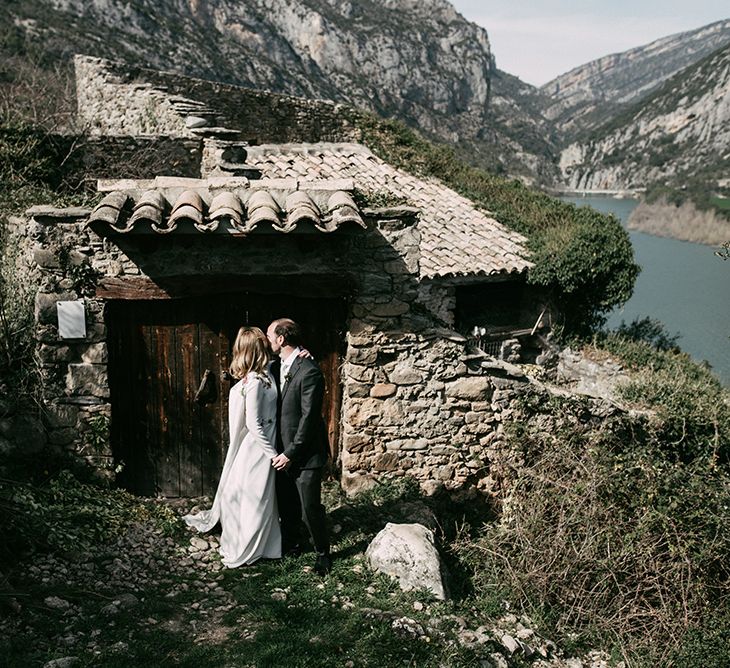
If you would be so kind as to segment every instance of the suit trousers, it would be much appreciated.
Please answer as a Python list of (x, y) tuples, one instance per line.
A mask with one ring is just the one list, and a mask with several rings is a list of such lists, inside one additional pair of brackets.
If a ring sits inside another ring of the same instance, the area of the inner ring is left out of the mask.
[(321, 502), (321, 487), (323, 468), (300, 470), (296, 478), (285, 471), (277, 471), (276, 482), (277, 499), (281, 521), (283, 550), (296, 546), (299, 542), (300, 523), (303, 521), (308, 531), (317, 554), (328, 554), (330, 549), (325, 508)]

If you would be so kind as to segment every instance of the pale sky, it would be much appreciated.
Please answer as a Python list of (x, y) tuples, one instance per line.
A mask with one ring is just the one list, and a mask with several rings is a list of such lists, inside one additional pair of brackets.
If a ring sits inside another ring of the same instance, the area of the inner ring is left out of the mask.
[(450, 0), (456, 8), (466, 19), (487, 29), (498, 68), (535, 85), (542, 85), (556, 76), (588, 61), (649, 43), (661, 37), (697, 28), (719, 20), (730, 18), (730, 3), (726, 0), (589, 0), (579, 2), (575, 0), (503, 0), (499, 2), (480, 0)]

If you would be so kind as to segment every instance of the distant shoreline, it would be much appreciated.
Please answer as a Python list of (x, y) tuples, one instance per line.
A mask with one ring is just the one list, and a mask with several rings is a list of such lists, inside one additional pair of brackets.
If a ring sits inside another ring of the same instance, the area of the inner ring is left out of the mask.
[(626, 227), (630, 230), (667, 238), (718, 247), (730, 240), (730, 222), (714, 210), (700, 210), (692, 202), (688, 201), (679, 206), (670, 203), (665, 200), (649, 203), (640, 200), (644, 190), (586, 190), (550, 188), (550, 194), (557, 197), (567, 196), (575, 198), (586, 197), (603, 197), (639, 200), (637, 205), (631, 212), (626, 222)]
[(641, 232), (674, 239), (713, 246), (720, 246), (730, 240), (730, 222), (722, 217), (712, 210), (699, 210), (692, 202), (686, 202), (679, 207), (664, 201), (652, 203), (640, 202), (631, 213), (627, 222), (628, 229)]
[(557, 196), (586, 197), (601, 196), (609, 197), (613, 197), (621, 199), (637, 199), (646, 191), (643, 189), (618, 189), (614, 190), (598, 189), (569, 189), (551, 188), (547, 191), (552, 195)]

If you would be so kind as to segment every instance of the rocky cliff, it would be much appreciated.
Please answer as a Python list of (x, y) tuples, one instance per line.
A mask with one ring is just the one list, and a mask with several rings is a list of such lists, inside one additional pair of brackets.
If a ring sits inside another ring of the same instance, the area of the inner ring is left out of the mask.
[[(274, 3), (263, 0), (18, 0), (0, 11), (0, 21), (12, 27), (14, 43), (42, 44), (47, 52), (66, 54), (81, 53), (105, 57), (212, 80), (313, 98), (324, 98), (370, 109), (386, 117), (396, 117), (432, 136), (458, 145), (465, 155), (494, 170), (526, 175), (554, 170), (541, 145), (530, 139), (526, 147), (521, 142), (521, 133), (504, 132), (505, 117), (490, 106), (492, 56), (486, 31), (462, 18), (447, 0), (288, 0)], [(530, 114), (521, 113), (521, 123), (536, 132)]]
[[(447, 0), (281, 0), (275, 3), (259, 0), (16, 0), (0, 5), (0, 89), (20, 73), (13, 71), (12, 60), (34, 54), (42, 62), (83, 53), (221, 82), (364, 107), (386, 117), (400, 119), (433, 139), (453, 144), (462, 157), (474, 164), (539, 185), (566, 185), (645, 181), (645, 174), (631, 175), (634, 163), (623, 164), (610, 139), (606, 164), (600, 164), (602, 148), (585, 140), (607, 122), (626, 118), (625, 110), (649, 96), (659, 84), (730, 39), (730, 19), (589, 63), (554, 80), (539, 90), (496, 68), (486, 31), (461, 17)], [(562, 154), (562, 174), (558, 168), (560, 150), (574, 141)], [(601, 176), (621, 172), (616, 178)]]
[(658, 183), (681, 186), (683, 178), (703, 174), (717, 185), (722, 175), (726, 177), (730, 143), (730, 44), (670, 79), (657, 91), (601, 128), (590, 141), (569, 145), (562, 153), (560, 165), (566, 182), (574, 189), (635, 189)]
[(542, 110), (545, 116), (555, 122), (559, 131), (569, 140), (583, 136), (608, 121), (622, 110), (644, 98), (669, 78), (730, 42), (730, 19), (710, 24), (696, 30), (679, 33), (621, 53), (609, 55), (577, 67), (542, 86), (540, 91), (549, 101)]

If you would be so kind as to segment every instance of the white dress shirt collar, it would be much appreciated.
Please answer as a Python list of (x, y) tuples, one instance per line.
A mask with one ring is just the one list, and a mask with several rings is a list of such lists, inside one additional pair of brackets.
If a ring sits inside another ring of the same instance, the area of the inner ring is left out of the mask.
[(293, 364), (297, 357), (301, 351), (301, 347), (297, 347), (285, 360), (282, 360), (280, 370), (280, 386), (283, 387), (286, 382), (286, 377), (290, 368)]
[(296, 347), (292, 353), (285, 359), (283, 359), (281, 365), (283, 370), (284, 368), (289, 369), (293, 363), (298, 355), (302, 352), (300, 347)]

